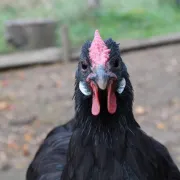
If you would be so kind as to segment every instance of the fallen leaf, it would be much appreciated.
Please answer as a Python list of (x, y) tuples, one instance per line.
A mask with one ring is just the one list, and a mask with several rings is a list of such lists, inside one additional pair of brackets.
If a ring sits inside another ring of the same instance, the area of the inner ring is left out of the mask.
[(15, 106), (14, 105), (10, 105), (7, 107), (8, 108), (6, 109), (11, 111), (15, 109)]
[(60, 88), (61, 86), (61, 81), (59, 79), (58, 82), (57, 80), (55, 84), (57, 88)]
[(137, 106), (135, 109), (135, 114), (138, 115), (143, 115), (147, 112), (144, 107), (140, 106)]
[(13, 142), (9, 142), (8, 144), (8, 148), (11, 149), (15, 150), (19, 150), (19, 147), (17, 143)]
[(23, 154), (25, 156), (29, 156), (30, 155), (29, 146), (26, 144), (24, 144), (22, 148)]
[(8, 102), (4, 101), (0, 101), (0, 111), (7, 109), (9, 106)]
[(28, 142), (32, 141), (32, 134), (26, 133), (28, 134), (24, 134), (24, 139), (27, 143)]
[(4, 87), (8, 86), (9, 83), (8, 80), (1, 80), (0, 83), (1, 86)]
[(165, 124), (161, 122), (160, 122), (156, 124), (156, 127), (159, 129), (163, 130), (167, 128)]

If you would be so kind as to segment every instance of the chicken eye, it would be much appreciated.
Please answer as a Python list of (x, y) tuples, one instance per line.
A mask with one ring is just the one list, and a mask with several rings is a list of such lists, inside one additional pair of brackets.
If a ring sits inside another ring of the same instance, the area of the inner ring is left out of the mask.
[(87, 70), (88, 66), (89, 65), (85, 62), (82, 62), (81, 65), (82, 70), (85, 70), (83, 71)]
[(115, 60), (114, 60), (112, 65), (114, 68), (118, 68), (120, 63), (119, 64), (119, 60), (117, 59)]

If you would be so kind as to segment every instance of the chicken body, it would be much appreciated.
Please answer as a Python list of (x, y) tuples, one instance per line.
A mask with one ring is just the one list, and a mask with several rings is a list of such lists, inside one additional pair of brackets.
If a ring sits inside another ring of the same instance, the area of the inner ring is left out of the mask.
[[(88, 139), (84, 140), (85, 137), (78, 135), (82, 131), (77, 130), (72, 134), (72, 120), (64, 126), (60, 126), (52, 130), (48, 135), (44, 142), (41, 146), (27, 172), (27, 180), (78, 180), (153, 180), (180, 180), (180, 173), (170, 156), (166, 148), (161, 144), (152, 138), (148, 136), (138, 127), (133, 127), (129, 130), (127, 129), (125, 135), (121, 134), (121, 138), (116, 136), (112, 141), (114, 141), (114, 146), (110, 147), (104, 142), (96, 144), (96, 138), (93, 142)], [(75, 143), (69, 153), (74, 153), (74, 155), (67, 164), (67, 156), (69, 140), (72, 135), (71, 141)], [(92, 134), (88, 138), (92, 139)]]
[(121, 58), (118, 44), (111, 39), (104, 41), (103, 42), (97, 31), (93, 42), (86, 42), (82, 49), (82, 51), (76, 74), (75, 95), (74, 94), (75, 104), (75, 115), (73, 120), (63, 126), (59, 126), (50, 132), (38, 151), (28, 169), (27, 174), (27, 180), (180, 180), (180, 172), (170, 156), (168, 150), (160, 143), (144, 133), (134, 118), (132, 107), (133, 105), (133, 90), (126, 67)]

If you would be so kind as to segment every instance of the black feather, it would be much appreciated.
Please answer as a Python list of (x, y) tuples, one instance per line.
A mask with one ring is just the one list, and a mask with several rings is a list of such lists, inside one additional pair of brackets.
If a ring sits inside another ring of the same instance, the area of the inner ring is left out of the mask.
[[(66, 125), (57, 127), (49, 133), (34, 158), (28, 169), (26, 179), (29, 180), (108, 180), (180, 180), (180, 172), (169, 154), (168, 150), (161, 144), (144, 133), (136, 121), (135, 121), (132, 109), (133, 103), (133, 90), (126, 67), (121, 58), (120, 55), (119, 45), (111, 39), (104, 41), (111, 50), (110, 57), (111, 60), (118, 59), (121, 64), (120, 69), (116, 74), (119, 80), (123, 77), (126, 81), (126, 85), (125, 89), (121, 95), (116, 94), (117, 100), (117, 111), (113, 114), (109, 114), (106, 109), (108, 102), (103, 100), (103, 92), (99, 92), (102, 94), (101, 103), (101, 110), (99, 116), (93, 116), (91, 113), (92, 98), (84, 96), (80, 91), (78, 87), (79, 81), (82, 79), (79, 67), (76, 74), (75, 92), (74, 96), (75, 102), (75, 118)], [(82, 52), (80, 57), (80, 61), (87, 60), (90, 64), (88, 52), (91, 43), (89, 40), (82, 48)]]

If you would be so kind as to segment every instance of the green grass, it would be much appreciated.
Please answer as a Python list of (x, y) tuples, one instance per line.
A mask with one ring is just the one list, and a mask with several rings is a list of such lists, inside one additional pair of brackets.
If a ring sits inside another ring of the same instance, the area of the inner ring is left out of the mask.
[[(54, 18), (58, 20), (59, 27), (63, 23), (67, 23), (70, 28), (70, 35), (73, 45), (77, 46), (81, 45), (84, 41), (88, 39), (92, 39), (93, 35), (95, 29), (99, 29), (101, 34), (105, 38), (111, 37), (117, 40), (124, 39), (139, 38), (150, 37), (156, 35), (167, 34), (171, 32), (180, 32), (180, 7), (178, 8), (173, 4), (173, 0), (133, 0), (122, 0), (116, 1), (102, 0), (102, 8), (93, 12), (87, 9), (87, 5), (84, 0), (73, 0), (69, 1), (63, 0), (49, 0), (49, 4), (43, 4), (39, 2), (35, 4), (29, 2), (33, 0), (23, 0), (28, 2), (23, 4), (18, 4), (0, 5), (0, 53), (4, 53), (12, 51), (6, 44), (4, 38), (4, 22), (11, 19), (18, 18), (22, 19), (23, 18)], [(60, 45), (60, 37), (58, 36), (59, 32), (57, 30), (57, 45)], [(161, 1), (161, 4), (158, 2)]]

